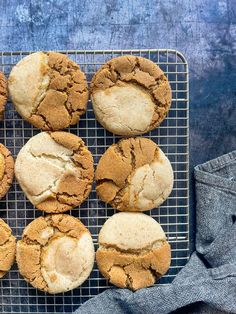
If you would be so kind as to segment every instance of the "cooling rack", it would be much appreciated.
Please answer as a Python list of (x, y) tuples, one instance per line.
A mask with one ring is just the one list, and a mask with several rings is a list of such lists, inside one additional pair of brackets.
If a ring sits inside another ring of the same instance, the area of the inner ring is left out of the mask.
[[(79, 64), (85, 73), (89, 81), (102, 64), (111, 58), (127, 54), (142, 56), (149, 59), (158, 64), (168, 77), (172, 88), (173, 96), (172, 106), (167, 117), (160, 127), (144, 135), (157, 143), (168, 157), (174, 170), (174, 187), (170, 196), (161, 206), (146, 213), (159, 221), (166, 233), (172, 249), (172, 257), (170, 271), (156, 284), (159, 285), (171, 283), (175, 276), (186, 263), (189, 256), (189, 118), (188, 104), (189, 100), (188, 65), (183, 55), (176, 50), (164, 50), (152, 49), (150, 50), (123, 50), (101, 51), (60, 51)], [(81, 287), (67, 293), (56, 295), (48, 295), (30, 286), (20, 275), (15, 264), (7, 275), (0, 282), (0, 313), (57, 313), (72, 312), (81, 304), (92, 297), (111, 287), (108, 283), (100, 274), (95, 264), (94, 269), (89, 278)], [(25, 226), (42, 213), (34, 208), (26, 199), (18, 184), (14, 181), (13, 185), (5, 198), (0, 201), (0, 217), (6, 220), (13, 230), (13, 232), (19, 239)], [(87, 144), (94, 157), (95, 165), (108, 146), (117, 141), (119, 137), (108, 132), (95, 120), (90, 100), (87, 112), (82, 118), (79, 124), (68, 129), (72, 133), (79, 135)], [(7, 146), (15, 158), (21, 148), (31, 137), (39, 132), (16, 113), (11, 102), (7, 103), (4, 122), (0, 122), (0, 142)], [(79, 217), (84, 224), (88, 227), (93, 237), (95, 248), (97, 248), (97, 237), (100, 229), (107, 218), (114, 214), (114, 210), (97, 199), (94, 187), (88, 199), (79, 207), (70, 212), (74, 216)], [(1, 52), (0, 57), (0, 69), (8, 76), (12, 68), (18, 61), (31, 52)]]

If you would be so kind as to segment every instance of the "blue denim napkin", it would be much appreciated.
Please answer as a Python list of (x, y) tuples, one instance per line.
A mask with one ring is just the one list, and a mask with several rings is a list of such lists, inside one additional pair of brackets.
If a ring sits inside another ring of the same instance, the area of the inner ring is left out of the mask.
[(172, 312), (178, 310), (178, 313), (187, 313), (187, 306), (191, 306), (191, 313), (215, 313), (213, 309), (217, 309), (229, 313), (236, 313), (236, 193), (236, 150), (220, 157), (198, 166), (195, 168), (197, 221), (196, 250), (192, 255), (188, 263), (179, 273), (174, 280), (172, 284), (165, 286), (158, 286), (150, 288), (142, 289), (134, 293), (126, 289), (110, 289), (91, 299), (79, 308), (75, 313), (78, 314), (93, 314), (97, 313), (108, 314), (121, 314), (125, 313), (144, 314), (163, 314)]

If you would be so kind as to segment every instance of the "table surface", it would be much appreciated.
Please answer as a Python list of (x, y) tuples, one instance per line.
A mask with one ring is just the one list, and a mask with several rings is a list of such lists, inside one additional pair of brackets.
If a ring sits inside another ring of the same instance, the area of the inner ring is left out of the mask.
[[(176, 49), (182, 52), (188, 60), (190, 72), (190, 160), (191, 216), (191, 231), (193, 236), (195, 223), (193, 183), (193, 166), (228, 152), (236, 148), (235, 138), (236, 132), (236, 26), (236, 1), (232, 0), (167, 0), (163, 1), (147, 0), (82, 0), (64, 1), (59, 0), (37, 1), (0, 0), (0, 51), (41, 50), (86, 49), (120, 49), (143, 48), (165, 48)], [(193, 239), (190, 247), (193, 249)]]

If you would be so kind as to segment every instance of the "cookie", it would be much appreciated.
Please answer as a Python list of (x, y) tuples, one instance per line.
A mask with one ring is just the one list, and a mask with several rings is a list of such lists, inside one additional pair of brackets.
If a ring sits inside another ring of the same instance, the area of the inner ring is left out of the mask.
[(17, 246), (16, 258), (20, 273), (32, 286), (46, 292), (53, 294), (69, 291), (81, 285), (88, 277), (92, 270), (95, 256), (93, 243), (91, 235), (87, 228), (77, 218), (63, 214), (56, 214), (38, 218), (33, 221), (25, 228), (22, 236), (22, 240), (18, 241)]
[(0, 143), (0, 199), (2, 199), (6, 194), (11, 186), (13, 180), (14, 174), (14, 161), (12, 156), (10, 152), (4, 145)]
[(45, 130), (60, 130), (77, 123), (81, 115), (85, 113), (88, 99), (88, 87), (85, 75), (77, 64), (71, 60), (65, 55), (54, 52), (37, 52), (27, 56), (20, 61), (12, 70), (9, 77), (9, 91), (16, 109), (21, 116), (36, 127)]
[(9, 271), (11, 267), (14, 262), (15, 258), (16, 242), (16, 238), (12, 235), (12, 231), (10, 227), (1, 219), (0, 220), (0, 278), (1, 278)]
[(8, 96), (7, 81), (3, 73), (0, 70), (0, 120), (4, 119), (3, 118), (5, 107), (7, 100)]
[(156, 207), (163, 203), (172, 191), (174, 178), (173, 177), (173, 171), (170, 163), (168, 159), (159, 147), (151, 140), (139, 137), (135, 138), (123, 139), (109, 147), (102, 156), (98, 164), (95, 175), (97, 185), (96, 190), (99, 198), (113, 207), (121, 211), (145, 211)]
[(121, 288), (127, 288), (135, 290), (153, 285), (155, 281), (165, 274), (168, 270), (170, 266), (171, 256), (171, 250), (163, 230), (159, 223), (149, 216), (141, 213), (134, 213), (123, 212), (114, 215), (107, 220), (103, 226), (99, 234), (99, 247), (96, 253), (96, 259), (98, 267), (103, 276), (109, 280), (113, 284)]
[(115, 134), (126, 136), (139, 135), (147, 132), (155, 128), (164, 120), (171, 105), (171, 90), (169, 82), (161, 69), (156, 64), (149, 60), (142, 57), (127, 55), (112, 59), (102, 66), (94, 76), (91, 83), (91, 96), (94, 112), (97, 119), (104, 128)]
[(17, 180), (30, 202), (37, 208), (45, 212), (52, 213), (61, 213), (79, 206), (88, 196), (91, 190), (94, 172), (92, 155), (85, 145), (81, 138), (66, 132), (59, 131), (55, 132), (43, 132), (36, 135), (27, 142), (20, 151), (17, 157), (15, 165), (15, 172)]

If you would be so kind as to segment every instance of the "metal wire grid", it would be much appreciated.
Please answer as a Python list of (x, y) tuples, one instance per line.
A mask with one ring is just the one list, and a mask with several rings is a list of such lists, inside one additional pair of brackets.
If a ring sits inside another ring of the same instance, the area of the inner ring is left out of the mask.
[[(171, 84), (173, 100), (168, 116), (159, 128), (144, 135), (157, 143), (168, 157), (173, 167), (175, 180), (173, 190), (170, 196), (163, 205), (146, 213), (160, 222), (167, 236), (172, 248), (172, 258), (170, 270), (157, 284), (169, 284), (188, 260), (189, 248), (189, 168), (188, 160), (189, 148), (188, 102), (189, 98), (188, 83), (188, 66), (184, 57), (178, 52), (174, 50), (154, 50), (84, 51), (61, 51), (69, 56), (73, 60), (78, 63), (86, 74), (89, 82), (93, 75), (103, 63), (114, 57), (127, 54), (142, 56), (152, 60), (159, 65), (166, 74)], [(48, 295), (35, 289), (26, 283), (19, 273), (15, 264), (12, 269), (0, 282), (0, 312), (7, 313), (21, 313), (38, 312), (57, 313), (71, 312), (88, 299), (103, 291), (111, 285), (100, 275), (96, 265), (89, 279), (78, 289), (59, 295)], [(6, 197), (0, 201), (0, 217), (6, 220), (13, 230), (14, 235), (20, 238), (24, 227), (35, 218), (43, 214), (39, 211), (35, 210), (31, 204), (25, 197), (18, 184), (14, 181), (13, 185)], [(97, 123), (92, 110), (91, 102), (89, 102), (87, 111), (77, 126), (69, 127), (69, 131), (82, 137), (88, 146), (94, 157), (95, 165), (108, 146), (117, 141), (120, 137), (112, 135)], [(0, 142), (7, 146), (15, 158), (21, 148), (31, 137), (39, 132), (17, 114), (10, 102), (6, 106), (5, 120), (0, 123)], [(92, 234), (95, 246), (97, 249), (97, 237), (100, 229), (107, 218), (114, 214), (114, 210), (97, 199), (94, 187), (88, 199), (77, 209), (73, 210), (71, 214), (79, 218), (88, 227)], [(11, 69), (17, 62), (31, 52), (2, 52), (0, 56), (0, 69), (8, 76)]]

